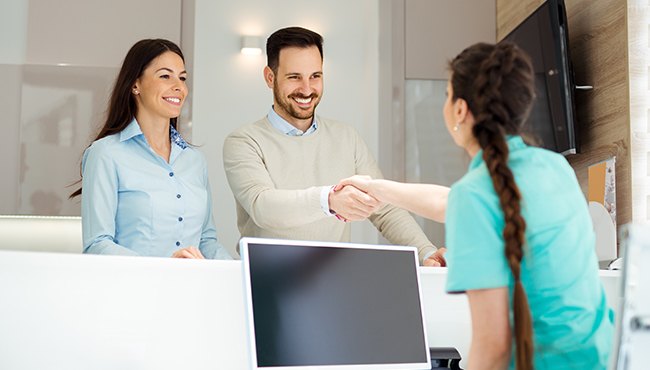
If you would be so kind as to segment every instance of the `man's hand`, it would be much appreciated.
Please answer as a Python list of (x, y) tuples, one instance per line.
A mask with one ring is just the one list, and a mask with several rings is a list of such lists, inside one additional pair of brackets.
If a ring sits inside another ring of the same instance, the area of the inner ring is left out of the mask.
[(435, 253), (430, 256), (430, 257), (423, 261), (423, 266), (440, 267), (445, 267), (446, 265), (446, 261), (444, 257), (445, 251), (446, 253), (446, 248), (439, 248)]
[(174, 258), (178, 258), (199, 259), (204, 259), (204, 257), (197, 247), (187, 247), (186, 248), (182, 248), (177, 250), (173, 253), (171, 257)]
[(334, 190), (337, 191), (339, 190), (347, 185), (351, 185), (355, 187), (365, 193), (373, 195), (370, 191), (370, 184), (372, 180), (371, 176), (361, 175), (354, 175), (354, 176), (341, 180)]
[(363, 220), (367, 218), (381, 207), (382, 204), (374, 198), (352, 186), (345, 186), (343, 187), (338, 187), (329, 193), (329, 205), (331, 210), (347, 221), (356, 221)]

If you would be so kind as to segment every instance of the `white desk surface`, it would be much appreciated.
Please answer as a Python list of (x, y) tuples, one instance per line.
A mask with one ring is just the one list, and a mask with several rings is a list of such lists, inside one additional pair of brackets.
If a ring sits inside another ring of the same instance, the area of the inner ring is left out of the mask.
[(247, 343), (244, 316), (244, 302), (240, 261), (206, 261), (157, 258), (54, 254), (33, 252), (0, 252), (0, 370), (69, 369), (143, 370), (148, 369), (247, 369)]
[[(205, 261), (158, 258), (106, 256), (0, 251), (0, 370), (65, 369), (196, 369), (248, 369), (248, 347), (243, 290), (242, 266), (240, 261)], [(429, 346), (457, 347), (464, 358), (469, 348), (470, 336), (469, 310), (465, 295), (447, 295), (444, 290), (446, 268), (421, 268), (421, 283)], [(603, 280), (609, 296), (619, 297), (619, 272), (603, 272)], [(618, 301), (612, 304), (618, 309)]]

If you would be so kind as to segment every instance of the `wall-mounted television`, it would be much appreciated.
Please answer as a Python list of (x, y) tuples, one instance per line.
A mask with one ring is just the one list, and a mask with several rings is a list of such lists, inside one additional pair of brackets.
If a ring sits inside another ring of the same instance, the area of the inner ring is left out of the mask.
[(579, 152), (576, 136), (577, 123), (575, 116), (574, 96), (575, 86), (572, 65), (570, 58), (566, 12), (563, 0), (547, 0), (503, 39), (515, 43), (530, 55), (535, 72), (536, 99), (525, 127), (525, 131), (543, 147), (567, 155)]

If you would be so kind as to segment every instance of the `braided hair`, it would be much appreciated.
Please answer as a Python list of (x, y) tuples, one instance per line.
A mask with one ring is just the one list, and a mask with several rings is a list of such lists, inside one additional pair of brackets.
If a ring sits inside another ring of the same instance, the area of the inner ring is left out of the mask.
[(450, 62), (451, 84), (453, 91), (453, 100), (460, 98), (464, 99), (475, 118), (475, 124), (471, 130), (482, 150), (482, 157), (487, 167), (504, 215), (505, 226), (503, 232), (503, 237), (505, 244), (505, 255), (515, 281), (513, 303), (516, 368), (520, 370), (533, 369), (533, 335), (531, 314), (526, 294), (520, 279), (521, 263), (524, 251), (526, 223), (521, 213), (521, 194), (508, 165), (509, 151), (506, 141), (506, 135), (517, 135), (521, 133), (521, 128), (530, 111), (534, 97), (534, 74), (529, 57), (513, 43), (503, 42), (496, 45), (481, 43), (468, 47)]

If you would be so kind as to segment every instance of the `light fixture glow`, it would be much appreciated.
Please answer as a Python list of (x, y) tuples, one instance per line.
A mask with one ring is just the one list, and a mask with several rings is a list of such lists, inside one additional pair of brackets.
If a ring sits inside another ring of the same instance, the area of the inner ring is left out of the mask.
[(262, 55), (261, 38), (258, 36), (242, 36), (241, 41), (241, 53), (245, 55)]

